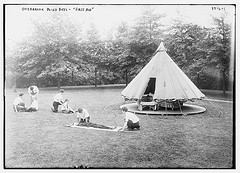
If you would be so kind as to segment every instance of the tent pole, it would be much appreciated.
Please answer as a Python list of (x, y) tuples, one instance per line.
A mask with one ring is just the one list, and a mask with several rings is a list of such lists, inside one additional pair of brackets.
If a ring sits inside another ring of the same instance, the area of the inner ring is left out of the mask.
[(166, 114), (165, 114), (167, 117), (167, 101), (165, 99), (165, 108)]
[(182, 116), (183, 114), (179, 100), (178, 101), (179, 106)]

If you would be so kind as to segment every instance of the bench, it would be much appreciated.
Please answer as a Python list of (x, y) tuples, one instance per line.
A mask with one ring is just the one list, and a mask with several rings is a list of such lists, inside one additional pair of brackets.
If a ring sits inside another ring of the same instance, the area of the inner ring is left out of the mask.
[(150, 109), (155, 111), (156, 109), (157, 111), (157, 103), (155, 102), (140, 102), (138, 105), (138, 110), (142, 111), (145, 107), (149, 107)]

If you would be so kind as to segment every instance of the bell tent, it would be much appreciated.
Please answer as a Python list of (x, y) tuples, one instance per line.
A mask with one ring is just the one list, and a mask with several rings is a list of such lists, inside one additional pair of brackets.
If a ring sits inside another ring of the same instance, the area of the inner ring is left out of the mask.
[(181, 105), (188, 100), (197, 99), (201, 99), (205, 96), (186, 75), (177, 65), (166, 52), (164, 45), (161, 43), (155, 53), (155, 54), (149, 62), (138, 74), (126, 87), (121, 93), (125, 98), (133, 100), (141, 100), (144, 95), (152, 94), (153, 101), (169, 101), (181, 101)]

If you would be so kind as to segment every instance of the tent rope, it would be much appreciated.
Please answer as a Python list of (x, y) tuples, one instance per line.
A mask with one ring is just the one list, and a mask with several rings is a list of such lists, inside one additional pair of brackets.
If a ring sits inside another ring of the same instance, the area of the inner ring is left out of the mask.
[(208, 99), (206, 100), (213, 106), (215, 110), (217, 110), (219, 114), (218, 117), (220, 117), (224, 114), (220, 109), (220, 108), (215, 105)]
[[(205, 108), (207, 108), (207, 106), (202, 99), (201, 101), (200, 101), (203, 107)], [(212, 112), (208, 109), (206, 109), (208, 112), (209, 110), (209, 113), (211, 114), (212, 118), (213, 116)]]

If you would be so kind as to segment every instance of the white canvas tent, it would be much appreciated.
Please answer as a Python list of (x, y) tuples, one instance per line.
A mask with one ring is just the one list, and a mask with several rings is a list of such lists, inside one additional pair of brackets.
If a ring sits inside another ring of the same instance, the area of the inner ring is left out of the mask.
[(130, 99), (141, 99), (144, 94), (151, 92), (153, 95), (153, 99), (162, 100), (174, 99), (175, 100), (186, 100), (199, 99), (205, 96), (195, 85), (185, 74), (173, 61), (167, 53), (164, 47), (163, 43), (161, 43), (155, 53), (155, 54), (150, 61), (139, 73), (126, 87), (121, 93), (125, 98)]

